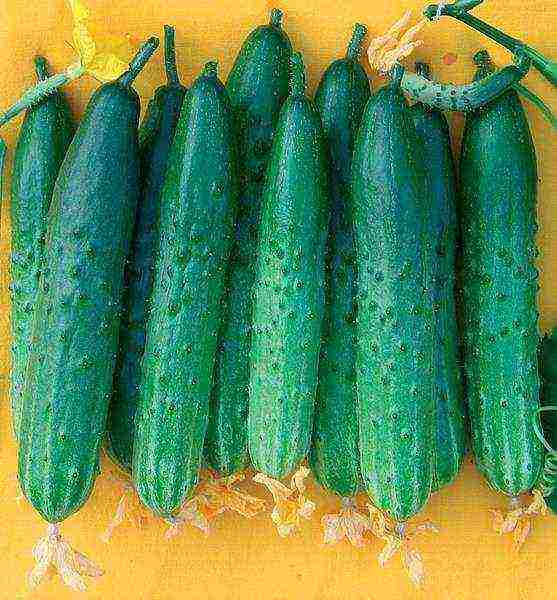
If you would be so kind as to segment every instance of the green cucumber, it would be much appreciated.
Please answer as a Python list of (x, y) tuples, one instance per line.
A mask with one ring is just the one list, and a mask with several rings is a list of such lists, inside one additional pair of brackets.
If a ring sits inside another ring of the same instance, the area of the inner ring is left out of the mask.
[(357, 138), (353, 160), (353, 200), (359, 294), (357, 328), (358, 344), (357, 373), (361, 466), (365, 486), (375, 506), (397, 521), (404, 521), (419, 511), (428, 500), (432, 486), (435, 457), (436, 416), (433, 390), (434, 376), (434, 318), (432, 308), (431, 280), (436, 259), (430, 247), (430, 199), (423, 148), (400, 87), (401, 69), (397, 69), (392, 82), (375, 93), (367, 104)]
[(311, 468), (320, 484), (342, 496), (354, 496), (361, 487), (355, 372), (356, 342), (356, 307), (357, 285), (353, 226), (351, 210), (351, 174), (353, 147), (364, 109), (371, 93), (369, 80), (359, 61), (362, 41), (366, 34), (366, 27), (357, 23), (345, 58), (334, 61), (325, 72), (317, 89), (315, 103), (322, 120), (330, 158), (331, 217), (325, 266), (325, 307), (319, 368), (319, 376), (311, 450), (309, 458)]
[(274, 9), (268, 25), (258, 27), (248, 37), (238, 55), (227, 81), (226, 87), (230, 95), (238, 138), (239, 166), (241, 189), (235, 235), (227, 277), (227, 289), (214, 373), (210, 412), (206, 441), (206, 457), (210, 466), (223, 476), (228, 476), (244, 468), (249, 462), (247, 443), (247, 426), (249, 367), (249, 353), (251, 341), (253, 289), (257, 254), (257, 242), (265, 171), (268, 162), (270, 149), (281, 106), (288, 92), (290, 41), (281, 27), (281, 11)]
[(122, 320), (120, 330), (120, 346), (107, 425), (107, 452), (126, 471), (131, 472), (135, 414), (138, 401), (141, 372), (141, 364), (145, 343), (145, 335), (148, 312), (148, 300), (152, 289), (154, 258), (158, 236), (158, 222), (159, 200), (164, 181), (169, 153), (186, 90), (179, 82), (176, 66), (174, 43), (174, 29), (165, 25), (165, 59), (167, 83), (156, 90), (150, 109), (156, 111), (158, 116), (156, 126), (140, 147), (142, 188), (137, 209), (130, 256), (126, 268), (124, 280), (125, 285)]
[[(429, 185), (429, 212), (427, 223), (436, 258), (433, 276), (433, 298), (435, 337), (435, 358), (434, 389), (436, 405), (437, 443), (433, 488), (437, 489), (450, 483), (458, 473), (466, 451), (466, 416), (464, 403), (460, 357), (460, 344), (456, 316), (455, 293), (457, 226), (457, 195), (455, 166), (451, 148), (449, 125), (444, 114), (421, 103), (415, 103), (410, 110), (425, 156)], [(416, 73), (429, 80), (429, 67), (423, 63), (416, 63)]]
[[(67, 102), (61, 92), (55, 92), (27, 111), (20, 130), (14, 156), (11, 184), (11, 274), (12, 278), (11, 293), (12, 360), (11, 383), (11, 399), (13, 428), (18, 439), (22, 405), (22, 396), (30, 347), (32, 322), (41, 267), (48, 212), (57, 175), (74, 133), (74, 125)], [(36, 57), (35, 62), (37, 76), (40, 82), (48, 77), (47, 63), (43, 57)]]
[[(536, 302), (538, 272), (536, 268), (536, 198), (537, 176), (535, 151), (527, 120), (516, 91), (510, 89), (501, 97), (468, 117), (465, 126), (460, 167), (461, 176), (463, 257), (462, 288), (464, 327), (464, 364), (473, 449), (477, 466), (493, 488), (514, 497), (532, 489), (538, 480), (543, 460), (542, 446), (532, 426), (539, 409), (539, 381), (537, 361), (538, 313)], [(477, 79), (486, 76), (493, 68), (484, 50), (474, 57), (478, 66)]]
[(305, 95), (305, 77), (303, 61), (299, 52), (291, 56), (291, 78), (289, 95), (282, 108), (271, 152), (264, 194), (258, 250), (258, 260), (254, 299), (252, 342), (250, 360), (250, 384), (248, 426), (248, 439), (251, 462), (257, 470), (273, 478), (280, 478), (288, 474), (303, 460), (309, 450), (318, 373), (318, 362), (324, 299), (324, 258), (328, 218), (327, 162), (325, 141), (320, 118), (313, 104)]
[(227, 262), (233, 238), (233, 227), (238, 195), (237, 165), (233, 117), (228, 93), (218, 78), (216, 63), (210, 62), (187, 94), (177, 126), (160, 203), (160, 236), (142, 372), (140, 396), (137, 408), (133, 463), (133, 478), (141, 500), (157, 514), (169, 519), (180, 507), (197, 483), (207, 425), (211, 380), (222, 313), (222, 300)]
[(142, 48), (126, 72), (117, 81), (101, 86), (94, 94), (62, 164), (53, 193), (49, 217), (32, 333), (32, 342), (21, 414), (19, 462), (19, 478), (23, 493), (44, 519), (53, 524), (61, 521), (79, 509), (89, 496), (98, 471), (99, 451), (104, 435), (118, 343), (124, 264), (129, 249), (134, 212), (139, 193), (139, 163), (137, 133), (139, 113), (139, 97), (130, 85), (159, 43), (152, 37)]

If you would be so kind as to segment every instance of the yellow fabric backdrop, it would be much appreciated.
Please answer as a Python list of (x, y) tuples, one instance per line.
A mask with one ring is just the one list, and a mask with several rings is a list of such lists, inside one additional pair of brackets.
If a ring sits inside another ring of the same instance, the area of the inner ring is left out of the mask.
[[(333, 547), (322, 548), (319, 516), (338, 507), (337, 499), (311, 485), (310, 490), (318, 505), (316, 516), (295, 539), (279, 539), (266, 514), (250, 522), (230, 513), (218, 519), (209, 538), (190, 528), (173, 541), (164, 541), (164, 525), (151, 519), (140, 532), (127, 522), (116, 531), (109, 546), (98, 539), (113, 512), (121, 490), (106, 474), (113, 469), (107, 461), (87, 506), (63, 524), (63, 532), (75, 546), (99, 562), (106, 570), (105, 577), (91, 583), (86, 597), (94, 599), (203, 600), (394, 600), (427, 597), (431, 600), (528, 600), (557, 598), (557, 517), (539, 518), (520, 556), (512, 555), (509, 542), (491, 532), (490, 508), (507, 506), (505, 498), (489, 490), (468, 460), (456, 483), (434, 496), (422, 516), (436, 521), (442, 532), (417, 538), (429, 576), (423, 591), (416, 591), (403, 573), (398, 556), (382, 571), (375, 561), (381, 543), (374, 542), (364, 549), (354, 549), (345, 542)], [(254, 26), (266, 21), (273, 2), (261, 0), (140, 0), (90, 0), (93, 32), (106, 31), (118, 36), (130, 32), (135, 41), (152, 34), (161, 34), (164, 22), (176, 25), (180, 72), (188, 84), (208, 58), (217, 58), (224, 79), (244, 38)], [(46, 526), (26, 502), (15, 503), (16, 488), (12, 478), (16, 464), (16, 450), (11, 433), (8, 405), (9, 343), (8, 253), (9, 249), (8, 198), (2, 209), (0, 324), (0, 599), (36, 598), (61, 600), (74, 596), (55, 579), (42, 585), (33, 595), (26, 589), (25, 574), (32, 565), (31, 548)], [(70, 15), (63, 0), (32, 1), (0, 0), (0, 108), (9, 105), (33, 80), (31, 59), (36, 52), (44, 53), (58, 70), (72, 61)], [(284, 23), (295, 47), (305, 53), (312, 93), (326, 64), (343, 53), (355, 19), (367, 24), (372, 34), (382, 33), (407, 7), (419, 12), (421, 0), (280, 0), (275, 3), (286, 12)], [(557, 322), (557, 262), (556, 151), (553, 135), (538, 112), (527, 106), (539, 157), (540, 284), (541, 324), (544, 329)], [(513, 34), (525, 39), (548, 55), (557, 56), (554, 27), (557, 19), (556, 0), (490, 0), (476, 13)], [(436, 77), (457, 82), (469, 81), (474, 71), (469, 57), (487, 41), (455, 22), (446, 19), (424, 31), (425, 46), (416, 54), (430, 61)], [(143, 99), (148, 99), (163, 77), (160, 51), (136, 84)], [(80, 115), (96, 83), (86, 77), (66, 90), (76, 113)], [(533, 72), (526, 83), (555, 106), (555, 92)], [(12, 154), (20, 119), (2, 131)], [(510, 62), (507, 54), (488, 43), (498, 63)], [(448, 51), (457, 54), (457, 61), (449, 67), (441, 59)], [(461, 130), (461, 116), (453, 116), (452, 123), (456, 140)]]

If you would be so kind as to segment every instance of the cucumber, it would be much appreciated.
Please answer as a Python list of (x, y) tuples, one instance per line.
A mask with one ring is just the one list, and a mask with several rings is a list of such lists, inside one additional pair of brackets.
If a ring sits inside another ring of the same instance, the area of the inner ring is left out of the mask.
[[(11, 294), (12, 361), (11, 382), (11, 400), (13, 428), (17, 439), (19, 434), (22, 406), (22, 396), (30, 347), (33, 310), (35, 304), (42, 259), (48, 212), (57, 175), (74, 133), (74, 125), (67, 102), (61, 92), (55, 92), (27, 111), (20, 130), (15, 151), (11, 183), (11, 273), (12, 277)], [(44, 80), (49, 76), (46, 60), (41, 56), (34, 59), (38, 81)]]
[(120, 328), (120, 346), (107, 425), (106, 447), (109, 455), (126, 471), (131, 472), (135, 414), (138, 401), (141, 372), (141, 361), (144, 349), (148, 302), (152, 286), (154, 258), (158, 235), (158, 221), (159, 199), (164, 181), (169, 152), (186, 90), (180, 83), (177, 72), (174, 44), (174, 29), (165, 25), (165, 60), (167, 83), (156, 90), (150, 109), (158, 114), (156, 125), (140, 147), (142, 189), (137, 209), (131, 250), (124, 277), (125, 285), (122, 322)]
[[(539, 408), (539, 381), (537, 361), (538, 317), (536, 302), (538, 272), (536, 268), (536, 194), (537, 180), (535, 151), (527, 120), (516, 91), (510, 91), (466, 119), (460, 167), (461, 177), (463, 254), (462, 287), (464, 326), (464, 360), (473, 449), (477, 466), (493, 488), (514, 497), (532, 489), (538, 479), (543, 461), (542, 446), (532, 426)], [(493, 70), (488, 54), (484, 50), (473, 57), (478, 66), (477, 79), (484, 77)]]
[(249, 367), (249, 353), (251, 341), (253, 287), (255, 276), (258, 231), (265, 170), (268, 162), (270, 149), (280, 109), (288, 92), (290, 41), (281, 27), (282, 12), (276, 9), (271, 12), (270, 24), (256, 28), (249, 36), (237, 57), (226, 84), (232, 104), (238, 140), (238, 156), (241, 187), (238, 215), (235, 227), (235, 238), (227, 274), (227, 288), (213, 380), (209, 421), (206, 439), (206, 457), (209, 465), (224, 477), (246, 468), (249, 461), (247, 443), (247, 426)]
[(327, 160), (325, 141), (320, 118), (313, 104), (305, 95), (305, 77), (303, 61), (299, 52), (291, 56), (291, 78), (289, 95), (282, 108), (273, 142), (265, 186), (258, 250), (257, 274), (254, 289), (253, 329), (250, 362), (250, 381), (248, 427), (248, 439), (251, 461), (255, 468), (266, 475), (278, 479), (288, 474), (303, 460), (309, 449), (318, 372), (318, 362), (324, 299), (324, 258), (328, 218)]
[(160, 202), (160, 237), (142, 370), (140, 397), (137, 408), (133, 463), (133, 478), (141, 500), (157, 514), (170, 519), (197, 484), (207, 423), (212, 373), (221, 318), (226, 266), (233, 238), (233, 226), (238, 194), (238, 183), (233, 116), (228, 93), (218, 78), (216, 62), (209, 62), (190, 90), (183, 105), (168, 163), (167, 174)]
[(472, 112), (484, 106), (498, 97), (510, 88), (517, 85), (528, 73), (532, 63), (528, 57), (519, 52), (516, 56), (516, 64), (506, 66), (480, 80), (468, 84), (458, 85), (442, 82), (433, 81), (419, 72), (413, 73), (406, 70), (401, 84), (404, 90), (413, 100), (438, 110), (451, 111)]
[(99, 451), (104, 435), (118, 341), (124, 263), (129, 249), (134, 212), (139, 193), (139, 162), (137, 136), (139, 97), (130, 85), (159, 43), (153, 37), (142, 48), (130, 65), (130, 69), (115, 82), (103, 85), (94, 94), (62, 164), (54, 189), (49, 215), (42, 270), (38, 289), (26, 383), (23, 394), (20, 431), (19, 478), (23, 493), (45, 520), (54, 525), (79, 509), (88, 497), (99, 469)]
[[(427, 168), (429, 191), (429, 214), (426, 222), (429, 228), (429, 235), (436, 258), (432, 280), (435, 338), (434, 392), (436, 405), (437, 441), (433, 488), (437, 490), (451, 482), (458, 473), (466, 451), (466, 420), (460, 359), (460, 344), (457, 323), (455, 299), (455, 280), (457, 229), (457, 196), (455, 167), (451, 146), (448, 122), (442, 112), (430, 108), (422, 103), (416, 103), (410, 109), (416, 130), (424, 152)], [(416, 73), (429, 80), (429, 67), (423, 63), (416, 63)]]
[(371, 94), (369, 80), (359, 61), (362, 41), (366, 34), (366, 27), (356, 24), (346, 57), (333, 62), (324, 73), (316, 92), (315, 103), (322, 120), (330, 158), (331, 217), (325, 266), (325, 304), (315, 416), (309, 460), (312, 471), (321, 485), (342, 496), (354, 496), (361, 487), (355, 371), (356, 343), (356, 306), (357, 286), (353, 224), (351, 212), (351, 171), (354, 142), (365, 106)]
[[(539, 364), (542, 383), (542, 392), (540, 396), (542, 407), (557, 407), (557, 328), (554, 328), (549, 335), (544, 336), (540, 348), (540, 359)], [(546, 458), (546, 466), (548, 461), (549, 456), (553, 456), (553, 470), (548, 473), (547, 481), (552, 491), (546, 498), (547, 505), (549, 506), (553, 513), (557, 514), (557, 471), (554, 466), (557, 465), (557, 430), (557, 411), (552, 410), (543, 413), (543, 427), (547, 441), (553, 450)]]
[(432, 309), (431, 281), (435, 260), (429, 241), (430, 198), (423, 148), (400, 87), (401, 69), (396, 67), (393, 81), (375, 93), (367, 104), (356, 141), (353, 162), (353, 200), (359, 294), (357, 328), (357, 374), (361, 467), (365, 486), (374, 504), (397, 522), (404, 521), (419, 511), (428, 500), (432, 486), (435, 452), (436, 419), (433, 386), (435, 322)]

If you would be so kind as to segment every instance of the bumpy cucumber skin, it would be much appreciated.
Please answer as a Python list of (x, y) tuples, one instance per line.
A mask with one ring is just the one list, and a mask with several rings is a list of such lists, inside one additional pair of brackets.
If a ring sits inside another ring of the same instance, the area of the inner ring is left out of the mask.
[(174, 138), (160, 204), (160, 237), (142, 370), (141, 388), (136, 417), (133, 466), (134, 481), (142, 501), (157, 514), (168, 517), (178, 509), (197, 483), (207, 423), (212, 372), (221, 317), (226, 265), (233, 237), (233, 226), (238, 194), (238, 183), (232, 111), (227, 91), (215, 75), (206, 72), (198, 78), (186, 96)]
[(537, 360), (538, 331), (536, 250), (536, 190), (537, 180), (535, 151), (525, 114), (515, 91), (509, 91), (491, 104), (469, 116), (465, 127), (460, 168), (461, 176), (463, 255), (462, 283), (463, 287), (464, 345), (465, 373), (473, 449), (477, 466), (494, 488), (511, 496), (516, 496), (531, 489), (537, 481), (543, 462), (542, 447), (531, 426), (539, 406), (539, 382)]
[(309, 460), (312, 471), (321, 485), (342, 496), (352, 496), (361, 489), (360, 458), (358, 444), (359, 432), (358, 428), (355, 363), (356, 357), (356, 312), (357, 290), (356, 262), (351, 204), (351, 172), (354, 143), (363, 112), (371, 93), (368, 77), (359, 62), (353, 58), (343, 58), (332, 63), (324, 74), (316, 93), (315, 103), (321, 117), (329, 151), (330, 163), (329, 185), (331, 197), (331, 217), (325, 264), (325, 307), (319, 368), (319, 374), (311, 449)]
[(280, 110), (288, 92), (290, 41), (279, 26), (268, 24), (253, 31), (244, 44), (229, 75), (226, 87), (229, 92), (234, 113), (238, 144), (241, 191), (233, 245), (227, 276), (227, 287), (215, 367), (205, 451), (209, 465), (223, 476), (228, 476), (246, 467), (249, 462), (247, 435), (247, 426), (249, 375), (249, 353), (251, 342), (253, 290), (257, 255), (257, 242), (265, 171)]
[(319, 115), (310, 101), (301, 95), (292, 95), (286, 101), (281, 111), (268, 168), (261, 220), (257, 272), (255, 287), (251, 356), (248, 437), (250, 457), (256, 469), (274, 478), (280, 478), (291, 472), (307, 454), (310, 442), (318, 372), (318, 363), (324, 300), (324, 258), (328, 219), (328, 199), (326, 147)]
[(64, 95), (60, 92), (55, 92), (27, 111), (20, 130), (14, 155), (11, 183), (11, 274), (12, 278), (11, 295), (12, 357), (11, 384), (11, 400), (13, 427), (16, 438), (19, 437), (24, 382), (30, 346), (33, 315), (41, 267), (48, 212), (57, 175), (75, 130), (74, 122)]
[[(557, 328), (553, 328), (550, 335), (543, 337), (540, 348), (539, 365), (542, 384), (542, 390), (540, 397), (542, 406), (549, 406), (553, 407), (557, 406)], [(553, 449), (557, 449), (557, 411), (543, 412), (543, 423), (544, 431), (547, 441)], [(552, 512), (557, 513), (557, 491), (546, 497), (546, 501)]]
[(361, 467), (365, 486), (374, 504), (400, 522), (418, 512), (430, 495), (433, 477), (436, 427), (435, 402), (433, 390), (434, 344), (433, 334), (435, 323), (432, 311), (431, 278), (435, 261), (428, 239), (429, 197), (423, 152), (412, 119), (402, 93), (394, 83), (379, 90), (368, 102), (357, 138), (353, 162), (353, 195), (359, 293), (357, 328), (358, 341), (357, 374)]
[(129, 249), (134, 213), (139, 193), (139, 167), (137, 137), (139, 99), (136, 92), (117, 83), (103, 85), (95, 92), (64, 160), (54, 189), (36, 308), (20, 432), (19, 479), (25, 496), (48, 522), (58, 523), (80, 508), (88, 497), (98, 471), (99, 449), (104, 436), (118, 342), (124, 265)]
[(455, 298), (457, 223), (457, 198), (455, 166), (451, 148), (448, 122), (442, 112), (418, 103), (412, 106), (410, 110), (425, 156), (429, 190), (428, 236), (435, 254), (435, 268), (432, 279), (435, 341), (435, 369), (434, 390), (436, 403), (437, 443), (433, 487), (436, 490), (450, 483), (458, 473), (466, 451), (467, 439), (467, 429), (462, 380), (459, 334), (457, 324)]
[(107, 450), (112, 459), (125, 470), (131, 473), (135, 417), (138, 400), (141, 374), (141, 361), (145, 345), (146, 325), (148, 314), (148, 301), (152, 288), (154, 259), (158, 237), (158, 223), (159, 201), (164, 181), (169, 154), (186, 89), (179, 85), (164, 85), (157, 90), (153, 101), (157, 104), (159, 115), (158, 127), (140, 151), (142, 190), (137, 208), (130, 256), (125, 270), (124, 283), (123, 315), (120, 330), (119, 354), (115, 373), (114, 384), (107, 425)]

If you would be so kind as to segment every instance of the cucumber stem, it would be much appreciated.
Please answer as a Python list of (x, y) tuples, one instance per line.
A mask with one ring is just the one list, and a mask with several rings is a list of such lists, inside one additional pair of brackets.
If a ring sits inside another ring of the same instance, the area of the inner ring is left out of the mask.
[(415, 61), (415, 70), (418, 75), (428, 80), (431, 80), (431, 71), (429, 66), (430, 65), (426, 63), (421, 61), (417, 61), (416, 63)]
[(216, 61), (208, 61), (204, 66), (202, 74), (205, 76), (212, 77), (216, 78), (218, 75), (218, 62)]
[(36, 56), (34, 60), (36, 74), (39, 81), (45, 81), (49, 76), (47, 62), (45, 58), (41, 56)]
[(175, 45), (175, 29), (169, 25), (164, 25), (164, 56), (165, 68), (167, 79), (167, 84), (170, 86), (176, 86), (180, 85), (179, 77), (177, 69)]
[(304, 63), (302, 55), (300, 52), (295, 52), (291, 54), (290, 63), (290, 73), (289, 92), (291, 96), (304, 96), (306, 87), (306, 79)]
[(279, 9), (274, 7), (271, 11), (270, 16), (270, 24), (273, 26), (280, 28), (282, 25), (283, 12)]
[(85, 69), (80, 63), (76, 63), (61, 73), (52, 76), (42, 81), (39, 81), (36, 85), (29, 89), (10, 107), (2, 114), (0, 114), (0, 127), (1, 127), (22, 112), (33, 106), (62, 86), (80, 77), (85, 73)]
[(158, 47), (159, 45), (159, 39), (155, 37), (151, 37), (145, 42), (141, 46), (129, 65), (129, 69), (116, 80), (122, 85), (127, 87), (131, 85), (135, 79), (139, 74)]
[(495, 71), (495, 67), (487, 50), (482, 49), (474, 54), (473, 59), (474, 64), (477, 66), (477, 71), (474, 80), (477, 81), (486, 77), (491, 74)]
[(353, 33), (347, 49), (346, 57), (355, 60), (359, 60), (361, 55), (363, 41), (367, 33), (367, 29), (365, 25), (358, 23), (354, 25)]
[[(534, 104), (542, 113), (555, 130), (557, 127), (557, 119), (550, 108), (539, 97), (524, 86), (517, 82), (511, 86), (523, 97)], [(475, 80), (482, 79), (494, 72), (495, 67), (488, 52), (484, 48), (475, 54), (473, 58), (474, 62), (478, 68), (475, 78)]]

